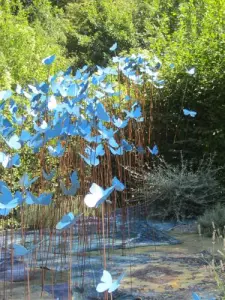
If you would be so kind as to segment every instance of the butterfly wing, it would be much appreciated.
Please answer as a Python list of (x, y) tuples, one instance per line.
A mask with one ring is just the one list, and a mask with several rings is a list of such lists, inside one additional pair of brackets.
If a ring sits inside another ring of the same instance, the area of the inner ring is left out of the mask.
[(87, 194), (84, 199), (84, 201), (87, 206), (91, 208), (95, 207), (97, 202), (99, 201), (99, 197), (98, 199), (95, 195), (89, 194)]
[(110, 121), (110, 118), (108, 114), (105, 109), (104, 105), (102, 103), (98, 103), (97, 105), (96, 112), (97, 117), (101, 120), (108, 122)]
[(112, 185), (116, 188), (114, 189), (118, 191), (123, 191), (125, 188), (124, 184), (120, 182), (117, 178), (118, 177), (114, 177), (112, 181)]
[(43, 169), (42, 172), (44, 178), (46, 178), (44, 179), (49, 181), (53, 179), (51, 178), (53, 178), (55, 174), (55, 170), (52, 170), (48, 175)]
[(96, 149), (95, 152), (97, 157), (98, 156), (104, 156), (105, 152), (104, 148), (102, 144), (99, 144)]
[(57, 107), (57, 103), (56, 98), (52, 95), (51, 95), (48, 100), (48, 108), (49, 110), (53, 110)]
[(103, 270), (103, 274), (101, 278), (101, 281), (104, 283), (112, 284), (112, 277), (110, 273), (106, 270)]
[(19, 137), (17, 135), (13, 135), (9, 140), (6, 140), (6, 142), (10, 148), (14, 149), (15, 150), (19, 150), (21, 147), (21, 145), (19, 141)]
[(57, 223), (56, 228), (58, 230), (64, 230), (71, 226), (76, 220), (76, 219), (73, 213), (71, 212), (63, 216), (61, 220)]
[(120, 282), (121, 282), (125, 275), (125, 273), (121, 274), (117, 280), (111, 284), (111, 285), (108, 291), (110, 293), (114, 292), (117, 288), (118, 290), (119, 285), (120, 287)]
[(159, 151), (158, 152), (158, 148), (156, 144), (153, 148), (152, 153), (154, 155), (158, 155)]
[(112, 52), (116, 50), (118, 45), (117, 46), (117, 42), (116, 42), (109, 48), (110, 52), (111, 50)]
[(186, 109), (183, 109), (183, 111), (184, 115), (188, 116), (190, 113), (190, 111)]
[(90, 193), (94, 195), (98, 198), (100, 198), (104, 195), (104, 191), (100, 186), (95, 183), (92, 183), (91, 187), (90, 188)]
[(119, 147), (119, 146), (115, 139), (113, 138), (115, 137), (112, 137), (108, 140), (108, 144), (112, 147), (116, 148)]
[(50, 205), (50, 202), (51, 204), (53, 194), (52, 193), (46, 194), (48, 193), (44, 193), (40, 195), (37, 199), (37, 204), (44, 205)]
[(91, 157), (89, 158), (86, 157), (81, 154), (79, 154), (83, 159), (89, 166), (96, 166), (100, 163), (99, 159), (95, 157), (96, 158)]
[(42, 60), (42, 63), (46, 65), (51, 65), (54, 61), (56, 57), (57, 56), (53, 55), (48, 57), (47, 57)]
[(104, 190), (99, 186), (95, 183), (93, 183), (90, 188), (90, 193), (85, 196), (84, 200), (85, 204), (89, 207), (95, 207), (100, 198), (104, 195)]
[(103, 189), (103, 194), (101, 198), (100, 197), (95, 206), (97, 209), (103, 202), (107, 200), (107, 197), (108, 199), (110, 195), (113, 191), (115, 187), (113, 186), (110, 187), (104, 191)]
[(99, 294), (100, 293), (107, 291), (109, 288), (110, 287), (109, 284), (105, 283), (99, 283), (96, 288), (96, 290)]
[(199, 297), (197, 293), (192, 293), (192, 299), (195, 300), (201, 300), (200, 295)]
[(18, 244), (12, 244), (11, 246), (13, 249), (13, 254), (15, 257), (18, 256), (24, 256), (28, 254), (29, 252), (30, 251), (23, 246)]
[(191, 117), (195, 117), (197, 113), (198, 112), (192, 111), (190, 111), (190, 115)]
[(100, 293), (105, 291), (109, 289), (112, 284), (112, 277), (110, 273), (104, 269), (103, 274), (101, 278), (101, 283), (99, 283), (96, 289), (96, 291)]

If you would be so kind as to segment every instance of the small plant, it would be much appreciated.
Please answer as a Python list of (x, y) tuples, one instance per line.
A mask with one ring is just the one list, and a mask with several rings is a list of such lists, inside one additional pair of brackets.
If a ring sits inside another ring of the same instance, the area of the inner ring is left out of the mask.
[(140, 181), (141, 188), (137, 189), (134, 189), (134, 199), (138, 199), (140, 201), (147, 201), (151, 203), (150, 207), (149, 216), (164, 219), (174, 219), (178, 221), (189, 218), (192, 218), (203, 214), (207, 208), (212, 207), (216, 202), (224, 200), (224, 190), (217, 179), (217, 176), (219, 169), (213, 166), (213, 162), (212, 158), (202, 159), (197, 166), (192, 162), (185, 161), (181, 157), (181, 164), (176, 166), (170, 164), (161, 158), (158, 164), (154, 164), (152, 169), (141, 174), (132, 172), (135, 179)]
[(198, 221), (201, 227), (201, 229), (203, 233), (209, 235), (207, 236), (211, 236), (213, 229), (214, 231), (214, 227), (215, 227), (219, 236), (222, 235), (224, 238), (225, 230), (225, 205), (218, 203), (216, 206), (210, 209), (207, 209), (203, 215), (199, 217)]

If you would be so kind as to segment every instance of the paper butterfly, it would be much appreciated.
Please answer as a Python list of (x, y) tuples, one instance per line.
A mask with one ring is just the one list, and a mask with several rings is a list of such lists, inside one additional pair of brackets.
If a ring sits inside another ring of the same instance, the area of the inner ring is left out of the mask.
[(197, 114), (197, 112), (186, 109), (183, 109), (183, 111), (184, 115), (188, 116), (189, 114), (191, 117), (195, 117)]
[(120, 282), (121, 282), (125, 275), (125, 273), (121, 274), (121, 275), (117, 280), (113, 282), (112, 280), (112, 276), (111, 275), (108, 271), (104, 270), (103, 272), (103, 276), (101, 278), (101, 283), (98, 284), (96, 288), (96, 291), (100, 293), (104, 292), (108, 290), (109, 293), (111, 293), (115, 291), (120, 286)]
[(93, 207), (98, 207), (105, 201), (109, 198), (110, 195), (113, 191), (115, 187), (113, 186), (110, 187), (105, 190), (99, 186), (95, 183), (93, 183), (90, 188), (90, 193), (85, 196), (84, 201), (87, 206), (92, 208)]

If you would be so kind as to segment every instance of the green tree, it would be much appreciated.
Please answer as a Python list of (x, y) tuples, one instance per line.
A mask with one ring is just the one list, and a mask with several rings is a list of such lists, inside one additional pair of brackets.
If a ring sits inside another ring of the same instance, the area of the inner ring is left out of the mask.
[(31, 6), (25, 9), (20, 1), (13, 2), (6, 0), (0, 7), (0, 84), (1, 88), (10, 88), (11, 85), (18, 82), (23, 83), (42, 80), (46, 78), (47, 75), (46, 70), (42, 65), (41, 60), (45, 57), (54, 54), (56, 54), (58, 58), (53, 71), (65, 67), (68, 63), (65, 57), (66, 52), (63, 46), (67, 40), (63, 32), (63, 28), (60, 24), (61, 19), (60, 10), (58, 16), (57, 14), (58, 9), (52, 9), (49, 1), (34, 1)]

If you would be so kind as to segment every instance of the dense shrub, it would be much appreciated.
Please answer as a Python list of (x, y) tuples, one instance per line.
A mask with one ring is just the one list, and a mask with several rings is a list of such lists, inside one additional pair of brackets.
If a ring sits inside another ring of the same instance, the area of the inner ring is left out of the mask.
[(209, 236), (212, 236), (212, 233), (214, 229), (213, 226), (213, 222), (214, 224), (214, 226), (217, 231), (218, 234), (221, 235), (220, 234), (224, 236), (225, 222), (225, 205), (218, 203), (216, 206), (210, 209), (207, 209), (203, 215), (198, 218), (198, 221), (201, 226), (201, 231)]
[(213, 159), (205, 159), (201, 160), (196, 168), (195, 163), (182, 160), (180, 165), (175, 166), (168, 163), (164, 160), (160, 160), (159, 164), (154, 165), (153, 169), (142, 174), (133, 173), (133, 175), (140, 183), (140, 189), (134, 189), (134, 198), (142, 202), (149, 202), (149, 216), (167, 219), (170, 218), (178, 220), (189, 218), (203, 214), (205, 210), (214, 205), (219, 201), (224, 201), (224, 190), (216, 178), (218, 169), (213, 166)]

